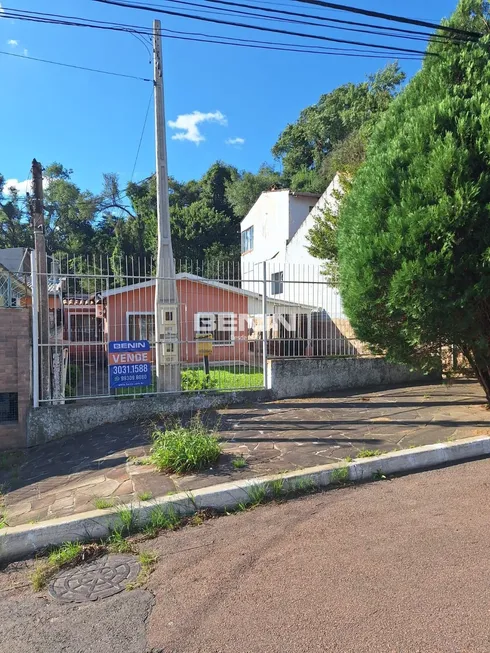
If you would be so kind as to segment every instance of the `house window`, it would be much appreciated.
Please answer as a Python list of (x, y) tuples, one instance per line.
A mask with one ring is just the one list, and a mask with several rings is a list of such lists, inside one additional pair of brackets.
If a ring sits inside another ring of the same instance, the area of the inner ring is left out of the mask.
[(213, 342), (218, 345), (231, 344), (234, 339), (234, 335), (236, 318), (233, 313), (201, 313), (196, 315), (196, 331), (200, 334), (212, 334)]
[(18, 393), (12, 393), (8, 392), (6, 393), (0, 393), (0, 422), (18, 422)]
[(254, 227), (252, 226), (241, 233), (241, 250), (243, 254), (249, 251), (253, 250), (254, 244)]
[(140, 313), (136, 314), (128, 314), (128, 340), (148, 340), (151, 344), (155, 344), (155, 317), (154, 313)]
[(283, 271), (276, 273), (271, 274), (271, 295), (277, 295), (284, 293), (284, 284)]
[(73, 342), (102, 342), (102, 334), (101, 321), (95, 317), (95, 315), (80, 313), (78, 314), (70, 314), (70, 340)]

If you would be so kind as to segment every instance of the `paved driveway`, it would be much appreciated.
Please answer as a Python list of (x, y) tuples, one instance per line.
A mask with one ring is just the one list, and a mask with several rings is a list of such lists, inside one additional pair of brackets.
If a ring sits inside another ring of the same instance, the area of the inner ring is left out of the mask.
[[(154, 497), (181, 490), (190, 490), (233, 480), (333, 462), (358, 455), (362, 450), (385, 451), (490, 433), (490, 417), (479, 385), (462, 381), (450, 386), (439, 385), (417, 386), (331, 395), (327, 397), (285, 400), (210, 413), (205, 418), (218, 429), (223, 440), (224, 456), (216, 467), (200, 474), (180, 477), (160, 474), (152, 467), (134, 464), (138, 458), (147, 455), (149, 447), (150, 426), (130, 423), (100, 427), (90, 432), (38, 447), (19, 457), (4, 456), (0, 461), (0, 482), (3, 486), (7, 524), (12, 525), (62, 516), (94, 509), (97, 499), (127, 502), (136, 500), (144, 493)], [(234, 470), (231, 460), (242, 455), (248, 463), (244, 469)]]

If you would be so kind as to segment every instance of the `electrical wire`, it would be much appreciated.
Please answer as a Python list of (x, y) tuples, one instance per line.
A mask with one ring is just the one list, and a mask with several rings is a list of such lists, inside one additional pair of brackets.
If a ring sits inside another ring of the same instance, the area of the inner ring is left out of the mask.
[(483, 37), (481, 33), (464, 30), (434, 23), (427, 21), (412, 19), (406, 17), (358, 8), (351, 6), (334, 3), (323, 0), (295, 0), (304, 4), (309, 4), (327, 8), (361, 15), (393, 22), (398, 22), (406, 24), (416, 25), (422, 27), (454, 33), (460, 34), (469, 37), (478, 38)]
[(0, 51), (0, 55), (4, 55), (45, 63), (66, 67), (81, 70), (124, 78), (153, 83), (153, 80), (132, 75), (131, 75), (98, 69), (91, 68), (49, 60), (18, 54), (10, 52)]
[(145, 131), (149, 113), (150, 108), (153, 96), (153, 90), (152, 88), (146, 110), (145, 116), (141, 133), (138, 146), (134, 163), (131, 175), (130, 181), (132, 182), (138, 160), (143, 139)]
[(274, 28), (222, 20), (218, 19), (213, 19), (202, 16), (195, 16), (181, 12), (177, 12), (165, 9), (158, 9), (141, 4), (136, 4), (128, 2), (123, 2), (119, 0), (91, 0), (100, 4), (117, 6), (126, 8), (154, 12), (211, 23), (244, 28), (270, 33), (281, 34), (303, 38), (368, 47), (408, 54), (417, 54), (422, 55), (439, 56), (435, 53), (427, 52), (420, 50), (397, 47), (349, 40), (323, 36), (316, 34), (308, 34), (286, 30), (282, 30)]
[[(401, 59), (419, 59), (420, 57), (413, 55), (400, 56), (399, 52), (385, 52), (386, 56), (373, 51), (354, 48), (337, 48), (333, 46), (329, 47), (318, 45), (286, 43), (254, 40), (192, 32), (184, 32), (173, 30), (161, 29), (161, 33), (165, 34), (166, 38), (174, 38), (178, 40), (201, 42), (222, 45), (236, 45), (240, 47), (262, 48), (269, 50), (286, 51), (315, 54), (339, 54), (349, 56), (356, 54), (361, 57), (374, 58), (385, 58), (391, 56)], [(61, 20), (39, 17), (39, 12), (29, 12), (37, 14), (38, 17), (14, 15), (16, 19), (66, 26), (87, 27), (105, 30), (111, 30), (135, 34), (135, 33), (150, 36), (151, 28), (115, 23), (110, 23), (106, 21), (97, 21), (93, 24), (86, 19), (54, 15)], [(4, 12), (0, 16), (11, 17), (10, 13)], [(73, 22), (82, 20), (86, 22)], [(179, 36), (168, 36), (170, 34)]]
[[(251, 4), (238, 3), (227, 0), (205, 0), (209, 3), (223, 5), (228, 8), (244, 8), (252, 10), (271, 13), (276, 17), (273, 19), (283, 22), (291, 22), (322, 27), (316, 23), (307, 22), (303, 20), (297, 20), (291, 21), (283, 16), (292, 16), (302, 18), (309, 18), (328, 23), (333, 23), (336, 25), (328, 25), (329, 28), (345, 31), (350, 31), (391, 37), (396, 36), (400, 38), (419, 40), (434, 38), (441, 38), (453, 42), (455, 41), (448, 36), (440, 35), (434, 35), (430, 33), (396, 27), (377, 25), (339, 19), (284, 10), (272, 9)], [(165, 0), (168, 2), (191, 7), (202, 8), (208, 6), (183, 0)], [(261, 14), (253, 14), (231, 10), (230, 15), (235, 14), (258, 18), (272, 19), (272, 17), (265, 16)], [(155, 3), (145, 3), (149, 6), (158, 8), (163, 6)], [(338, 24), (353, 26), (355, 27), (337, 27)], [(138, 1), (134, 3), (140, 5)]]

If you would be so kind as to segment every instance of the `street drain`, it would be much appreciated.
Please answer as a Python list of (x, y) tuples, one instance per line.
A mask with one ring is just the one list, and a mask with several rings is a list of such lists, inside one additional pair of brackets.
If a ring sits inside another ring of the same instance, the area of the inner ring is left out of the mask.
[(140, 569), (140, 565), (134, 557), (129, 555), (106, 555), (91, 562), (63, 571), (50, 583), (49, 592), (56, 600), (64, 602), (86, 602), (106, 598), (123, 591), (127, 584), (137, 579)]

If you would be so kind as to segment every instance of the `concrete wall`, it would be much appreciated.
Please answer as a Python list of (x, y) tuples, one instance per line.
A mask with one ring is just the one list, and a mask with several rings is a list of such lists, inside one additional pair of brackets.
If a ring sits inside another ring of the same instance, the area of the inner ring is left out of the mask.
[[(407, 367), (389, 362), (382, 358), (354, 358), (347, 358), (272, 359), (268, 363), (268, 386), (275, 399), (294, 397), (299, 397), (345, 389), (364, 388), (381, 385), (393, 385), (414, 382), (428, 381), (429, 377), (418, 372), (411, 372)], [(433, 376), (429, 380), (436, 380)]]
[(0, 393), (18, 393), (18, 422), (0, 422), (0, 450), (13, 449), (26, 446), (26, 418), (30, 403), (31, 334), (30, 319), (31, 312), (29, 308), (0, 308)]

